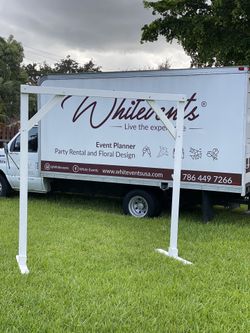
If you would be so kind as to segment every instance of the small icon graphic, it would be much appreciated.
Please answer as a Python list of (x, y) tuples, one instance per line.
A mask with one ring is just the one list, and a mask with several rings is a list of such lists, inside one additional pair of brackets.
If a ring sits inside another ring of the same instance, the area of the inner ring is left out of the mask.
[(157, 156), (157, 158), (159, 158), (163, 156), (168, 156), (168, 151), (167, 147), (163, 146), (160, 146), (160, 148), (159, 152)]
[(190, 151), (190, 156), (193, 160), (197, 160), (202, 158), (202, 150), (201, 148), (197, 149), (191, 147), (189, 153)]
[(50, 162), (49, 164), (48, 162), (44, 164), (44, 169), (47, 171), (51, 170), (50, 169)]
[(74, 173), (78, 173), (79, 171), (79, 166), (78, 165), (74, 165), (72, 168), (72, 169)]
[[(173, 160), (175, 157), (175, 147), (173, 150)], [(184, 159), (184, 149), (182, 149), (182, 159)]]
[(148, 146), (144, 146), (143, 150), (142, 151), (142, 156), (145, 156), (147, 154), (150, 158), (151, 156), (151, 151), (149, 147)]
[(207, 157), (209, 157), (213, 159), (214, 160), (218, 160), (218, 158), (219, 150), (217, 148), (213, 148), (212, 150), (207, 152)]

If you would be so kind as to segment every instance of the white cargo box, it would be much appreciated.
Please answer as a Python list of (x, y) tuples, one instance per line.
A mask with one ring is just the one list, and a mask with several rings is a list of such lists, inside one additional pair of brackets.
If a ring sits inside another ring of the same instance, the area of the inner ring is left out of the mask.
[[(239, 193), (245, 196), (250, 176), (250, 104), (249, 73), (246, 68), (216, 68), (214, 69), (199, 69), (156, 71), (119, 72), (109, 73), (88, 73), (79, 75), (50, 75), (41, 82), (41, 86), (52, 87), (78, 88), (144, 92), (169, 93), (184, 93), (188, 98), (185, 108), (185, 120), (182, 174), (181, 188), (197, 189)], [(174, 140), (146, 102), (142, 100), (136, 100), (67, 96), (61, 104), (50, 112), (41, 122), (40, 132), (41, 156), (41, 172), (44, 177), (75, 179), (158, 186), (172, 186), (172, 179), (174, 155)], [(176, 105), (169, 102), (159, 102), (161, 109), (174, 124), (176, 119)], [(49, 96), (41, 96), (39, 103), (41, 107), (48, 100)]]

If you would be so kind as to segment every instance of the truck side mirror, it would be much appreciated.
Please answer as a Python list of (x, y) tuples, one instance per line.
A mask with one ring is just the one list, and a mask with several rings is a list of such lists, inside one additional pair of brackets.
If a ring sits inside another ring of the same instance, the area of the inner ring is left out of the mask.
[(9, 151), (8, 150), (8, 144), (6, 143), (4, 143), (3, 146), (6, 157), (7, 156)]
[(8, 144), (6, 143), (3, 144), (4, 150), (6, 157), (8, 168), (10, 168), (9, 159), (9, 155)]

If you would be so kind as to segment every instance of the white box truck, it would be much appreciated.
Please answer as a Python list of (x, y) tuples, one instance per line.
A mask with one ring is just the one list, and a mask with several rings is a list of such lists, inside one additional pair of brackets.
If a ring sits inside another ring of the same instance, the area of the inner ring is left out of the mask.
[[(63, 102), (48, 113), (39, 124), (29, 132), (29, 177), (28, 184), (30, 192), (46, 192), (52, 189), (70, 192), (74, 190), (90, 192), (94, 194), (105, 193), (112, 196), (119, 195), (123, 197), (123, 212), (139, 217), (159, 215), (161, 209), (163, 193), (171, 193), (174, 155), (174, 141), (164, 125), (145, 101), (139, 99), (129, 100), (125, 98), (105, 98), (86, 96), (79, 97), (65, 96)], [(211, 207), (213, 203), (247, 202), (250, 189), (250, 76), (248, 67), (225, 68), (187, 69), (182, 70), (91, 73), (72, 75), (50, 75), (41, 79), (40, 86), (55, 87), (163, 93), (182, 93), (188, 97), (185, 107), (184, 136), (182, 159), (181, 194), (184, 199), (203, 203), (204, 219), (211, 219)], [(19, 173), (20, 137), (18, 133), (0, 153), (0, 195), (5, 196), (10, 188), (19, 190)], [(177, 114), (176, 105), (170, 102), (158, 102), (159, 106), (168, 119), (175, 124)], [(38, 100), (39, 107), (43, 106), (50, 97), (42, 94)]]

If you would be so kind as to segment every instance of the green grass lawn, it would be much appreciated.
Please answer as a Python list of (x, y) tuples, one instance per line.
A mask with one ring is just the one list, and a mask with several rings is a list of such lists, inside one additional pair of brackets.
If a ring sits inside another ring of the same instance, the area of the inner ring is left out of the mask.
[(79, 196), (63, 196), (55, 195), (50, 197), (40, 196), (32, 196), (29, 201), (28, 258), (29, 275), (21, 275), (15, 259), (18, 247), (18, 197), (0, 200), (0, 279), (1, 283), (0, 298), (0, 332), (110, 332), (203, 333), (250, 332), (250, 216), (245, 215), (242, 210), (230, 211), (217, 208), (215, 220), (208, 224), (201, 224), (199, 211), (191, 213), (182, 213), (180, 217), (178, 249), (180, 256), (193, 262), (193, 265), (185, 265), (155, 252), (155, 248), (167, 248), (169, 244), (169, 229), (170, 219), (168, 211), (158, 219), (137, 219), (121, 215), (120, 201), (88, 198)]

